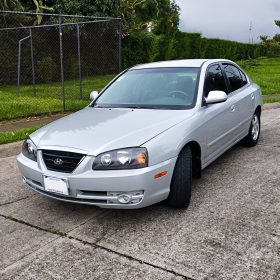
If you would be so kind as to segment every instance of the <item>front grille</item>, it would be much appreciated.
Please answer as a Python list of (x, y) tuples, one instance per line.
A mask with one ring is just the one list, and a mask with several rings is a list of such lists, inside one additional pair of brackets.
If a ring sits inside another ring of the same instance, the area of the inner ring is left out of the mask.
[(83, 154), (64, 151), (48, 150), (42, 150), (42, 153), (45, 164), (48, 170), (50, 170), (60, 172), (70, 173), (74, 171), (74, 170), (85, 155)]

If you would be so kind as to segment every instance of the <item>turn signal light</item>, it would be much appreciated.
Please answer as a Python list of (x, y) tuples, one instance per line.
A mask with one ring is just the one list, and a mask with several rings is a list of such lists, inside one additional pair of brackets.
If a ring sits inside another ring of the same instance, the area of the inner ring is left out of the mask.
[(137, 156), (137, 160), (138, 164), (146, 164), (147, 162), (147, 155), (145, 153), (141, 153)]
[(154, 174), (154, 179), (157, 179), (166, 175), (167, 175), (167, 171), (163, 171), (159, 173), (158, 172), (155, 176)]

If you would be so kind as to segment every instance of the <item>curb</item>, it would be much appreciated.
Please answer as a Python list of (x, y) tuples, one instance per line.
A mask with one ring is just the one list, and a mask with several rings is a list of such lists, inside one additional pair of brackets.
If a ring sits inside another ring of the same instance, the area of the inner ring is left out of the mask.
[(276, 102), (272, 103), (267, 103), (263, 104), (263, 110), (267, 110), (276, 109), (280, 108), (280, 102)]

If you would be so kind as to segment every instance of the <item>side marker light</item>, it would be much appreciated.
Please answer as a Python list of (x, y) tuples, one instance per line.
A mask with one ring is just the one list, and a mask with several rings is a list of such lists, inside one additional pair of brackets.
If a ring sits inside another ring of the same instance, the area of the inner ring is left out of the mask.
[(158, 172), (155, 176), (154, 174), (154, 179), (157, 179), (167, 175), (167, 171), (163, 171), (159, 173)]

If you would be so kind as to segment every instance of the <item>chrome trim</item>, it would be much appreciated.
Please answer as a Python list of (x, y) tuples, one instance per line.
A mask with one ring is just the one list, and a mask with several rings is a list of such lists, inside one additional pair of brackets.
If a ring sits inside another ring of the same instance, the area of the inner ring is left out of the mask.
[[(77, 194), (77, 198), (85, 199), (108, 200), (113, 201), (119, 203), (118, 200), (118, 196), (100, 196), (96, 195), (90, 196), (92, 195), (87, 195)], [(142, 199), (143, 199), (144, 195), (144, 194), (140, 195), (133, 195), (131, 196), (131, 200)], [(121, 194), (125, 194), (127, 193), (124, 192), (120, 193), (121, 196)]]
[(64, 146), (50, 145), (41, 145), (43, 146), (38, 145), (37, 149), (40, 150), (52, 150), (61, 151), (77, 153), (84, 154), (85, 156), (88, 155), (88, 152), (84, 150), (71, 147)]
[[(27, 178), (23, 176), (22, 178), (25, 185), (29, 187), (33, 190), (46, 196), (52, 198), (62, 201), (69, 202), (73, 202), (81, 204), (94, 205), (104, 205), (102, 206), (109, 205), (131, 205), (135, 206), (141, 203), (144, 197), (144, 192), (140, 195), (132, 195), (131, 197), (131, 201), (135, 200), (140, 199), (138, 203), (133, 203), (123, 204), (118, 201), (118, 196), (91, 196), (78, 194), (77, 197), (60, 195), (58, 194), (45, 191), (44, 187), (41, 185), (34, 183), (34, 181)], [(89, 201), (91, 200), (104, 200), (104, 203)], [(120, 195), (126, 193), (124, 192), (120, 192)]]

